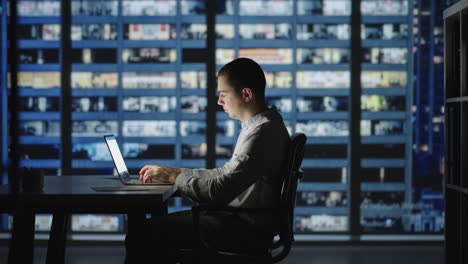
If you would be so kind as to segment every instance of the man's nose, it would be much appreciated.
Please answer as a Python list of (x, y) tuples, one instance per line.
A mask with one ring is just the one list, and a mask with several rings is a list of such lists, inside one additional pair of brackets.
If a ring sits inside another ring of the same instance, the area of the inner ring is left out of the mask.
[(219, 105), (223, 105), (223, 100), (222, 102), (221, 97), (218, 97), (217, 104)]

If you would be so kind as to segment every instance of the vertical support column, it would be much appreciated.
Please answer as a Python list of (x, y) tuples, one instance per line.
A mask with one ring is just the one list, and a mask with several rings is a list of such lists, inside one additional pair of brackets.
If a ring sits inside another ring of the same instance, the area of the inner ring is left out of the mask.
[[(292, 103), (292, 109), (297, 109), (297, 100), (298, 96), (297, 81), (297, 73), (299, 68), (297, 58), (297, 50), (298, 46), (297, 41), (297, 36), (298, 14), (298, 5), (297, 1), (293, 1), (293, 17), (292, 28), (291, 32), (292, 36), (293, 62), (293, 69), (291, 73), (294, 73), (292, 77), (292, 87), (289, 88), (292, 89), (291, 97)], [(298, 111), (291, 111), (290, 120), (291, 132), (292, 134), (296, 133), (296, 127), (298, 116)]]
[(360, 216), (360, 206), (361, 184), (360, 174), (361, 168), (361, 137), (360, 133), (361, 111), (361, 62), (362, 58), (361, 53), (362, 48), (361, 41), (361, 13), (360, 9), (361, 5), (361, 0), (352, 1), (351, 28), (351, 78), (351, 86), (349, 100), (349, 132), (348, 155), (349, 180), (350, 206), (350, 232), (352, 241), (358, 238), (361, 233)]
[(435, 103), (436, 98), (435, 97), (435, 91), (436, 87), (435, 80), (435, 70), (434, 61), (435, 47), (434, 38), (435, 16), (441, 15), (438, 13), (436, 13), (436, 5), (435, 0), (430, 0), (430, 19), (429, 44), (429, 86), (428, 84), (429, 92), (428, 102), (429, 106), (429, 110), (427, 114), (428, 116), (427, 118), (428, 122), (427, 126), (428, 128), (428, 139), (429, 153), (434, 156), (434, 141), (433, 122)]
[[(412, 56), (412, 51), (414, 43), (414, 37), (410, 30), (413, 28), (413, 11), (411, 7), (413, 6), (413, 0), (409, 0), (408, 5), (407, 22), (409, 31), (408, 32), (408, 37), (407, 48), (408, 52), (407, 71), (406, 111), (405, 130), (405, 168), (405, 204), (411, 204), (413, 199), (412, 196), (412, 192), (413, 184), (412, 186), (413, 162), (413, 134), (412, 111), (414, 94), (412, 87), (414, 87), (414, 76), (413, 72), (414, 68), (414, 56)], [(424, 109), (418, 109), (417, 114), (420, 118), (423, 113)], [(422, 97), (421, 84), (419, 84), (419, 93), (418, 97)], [(422, 103), (418, 103), (418, 107), (422, 105)], [(414, 129), (419, 130), (419, 126)], [(420, 24), (420, 33), (422, 32)], [(419, 69), (422, 65), (418, 65)], [(421, 72), (424, 69), (420, 69)], [(417, 81), (421, 83), (421, 80)], [(420, 101), (420, 98), (416, 99)]]
[[(11, 84), (10, 95), (8, 99), (8, 114), (4, 117), (8, 118), (9, 113), (11, 118), (8, 120), (10, 140), (9, 156), (7, 160), (8, 173), (10, 186), (10, 190), (13, 196), (13, 200), (15, 208), (13, 219), (12, 237), (10, 243), (8, 263), (32, 263), (33, 258), (34, 224), (32, 224), (32, 231), (29, 220), (34, 221), (34, 215), (25, 212), (24, 205), (19, 202), (19, 186), (20, 182), (18, 173), (19, 161), (19, 143), (17, 131), (19, 119), (18, 112), (19, 108), (18, 85), (18, 80), (17, 37), (17, 0), (11, 0), (10, 3), (8, 31), (9, 35), (9, 45), (10, 49), (8, 53), (8, 60), (10, 68), (10, 82)], [(20, 247), (24, 247), (24, 250), (20, 250)], [(8, 97), (8, 92), (4, 95)], [(7, 34), (2, 33), (4, 37)], [(6, 140), (7, 145), (9, 140)], [(8, 151), (8, 144), (6, 147)]]
[[(2, 45), (0, 52), (0, 74), (3, 78), (0, 78), (0, 113), (0, 117), (1, 127), (4, 128), (8, 127), (8, 84), (6, 76), (7, 76), (8, 59), (6, 45)], [(8, 160), (8, 136), (9, 138), (8, 130), (0, 129), (0, 163), (0, 184), (7, 184), (7, 175), (6, 171)], [(1, 43), (6, 43), (7, 39), (7, 0), (2, 0), (2, 9), (0, 13), (0, 23), (1, 31), (0, 39)]]
[(123, 96), (124, 92), (123, 85), (123, 80), (124, 68), (122, 59), (122, 55), (124, 39), (124, 35), (123, 10), (122, 1), (118, 1), (117, 18), (118, 18), (117, 23), (117, 72), (118, 76), (117, 97), (117, 135), (120, 136), (119, 141), (119, 146), (122, 150), (125, 143), (125, 138), (121, 135), (123, 135), (123, 124), (124, 120), (123, 109)]
[[(417, 108), (414, 114), (414, 127), (416, 128), (414, 132), (414, 144), (418, 150), (422, 143), (421, 138), (421, 131), (420, 127), (422, 127), (421, 122), (421, 112), (422, 114), (424, 109), (422, 106), (421, 97), (422, 93), (421, 91), (423, 86), (422, 81), (424, 80), (418, 79), (418, 81), (414, 83), (414, 92), (415, 100), (414, 102)], [(418, 21), (419, 21), (417, 25), (418, 29), (418, 33), (420, 36), (414, 44), (416, 46), (417, 50), (415, 55), (415, 59), (418, 63), (411, 69), (417, 76), (421, 76), (422, 68), (421, 70), (422, 60), (421, 41), (423, 38), (421, 37), (422, 33), (422, 17), (421, 13), (422, 7), (422, 0), (417, 1), (417, 9), (419, 10), (417, 16)], [(408, 33), (408, 39), (411, 38), (413, 34)], [(407, 58), (411, 57), (409, 53)]]
[[(181, 127), (182, 116), (182, 84), (181, 75), (183, 71), (182, 62), (182, 36), (178, 33), (182, 32), (182, 22), (181, 1), (176, 1), (176, 21), (175, 23), (177, 35), (176, 36), (176, 47), (177, 59), (176, 63), (177, 67), (176, 76), (176, 87), (175, 91), (176, 101), (177, 101), (176, 106), (177, 106), (175, 115), (176, 121), (176, 130), (175, 153), (175, 158), (176, 166), (182, 167), (186, 166), (182, 162), (182, 139), (180, 127)], [(180, 204), (180, 197), (174, 200), (176, 201), (176, 209)]]
[(449, 255), (451, 255), (451, 231), (448, 225), (451, 219), (451, 213), (452, 209), (448, 200), (451, 193), (446, 189), (447, 184), (451, 183), (450, 164), (451, 159), (450, 150), (448, 146), (451, 142), (449, 140), (449, 132), (453, 132), (450, 126), (450, 121), (449, 117), (454, 115), (450, 112), (454, 109), (449, 108), (447, 102), (447, 68), (448, 66), (447, 59), (451, 58), (447, 55), (449, 43), (446, 41), (450, 40), (448, 33), (449, 25), (447, 24), (447, 20), (444, 13), (444, 78), (443, 82), (444, 88), (444, 113), (445, 111), (444, 120), (444, 143), (445, 141), (444, 150), (444, 179), (443, 183), (444, 195), (444, 241), (445, 239), (444, 247), (445, 259), (446, 263), (450, 263), (449, 259)]
[(19, 180), (18, 170), (19, 164), (19, 137), (18, 139), (19, 107), (18, 74), (17, 37), (17, 0), (12, 0), (10, 3), (10, 17), (8, 31), (10, 33), (9, 42), (10, 49), (8, 53), (10, 56), (8, 57), (10, 68), (10, 80), (11, 84), (10, 95), (8, 103), (9, 113), (10, 114), (9, 127), (10, 142), (9, 147), (10, 152), (9, 176), (9, 182), (11, 187), (11, 191), (14, 195), (18, 195), (20, 181)]
[(61, 1), (61, 167), (62, 175), (70, 175), (72, 168), (72, 148), (71, 127), (72, 114), (71, 103), (72, 99), (71, 84), (71, 33), (70, 35), (71, 27), (71, 1)]
[(207, 73), (207, 130), (206, 137), (207, 147), (206, 168), (214, 168), (216, 165), (216, 153), (215, 149), (216, 145), (216, 106), (217, 102), (216, 89), (216, 78), (215, 74), (216, 70), (216, 58), (215, 54), (216, 50), (215, 22), (216, 16), (216, 1), (205, 0), (206, 8), (207, 39), (206, 47), (207, 53), (206, 69)]

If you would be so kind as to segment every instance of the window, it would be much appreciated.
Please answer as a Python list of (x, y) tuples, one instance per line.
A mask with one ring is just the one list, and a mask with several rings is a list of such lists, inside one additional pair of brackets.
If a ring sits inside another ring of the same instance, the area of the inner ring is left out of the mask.
[[(443, 64), (441, 21), (429, 30), (421, 25), (429, 24), (428, 11), (414, 10), (412, 5), (420, 0), (362, 0), (361, 51), (351, 50), (351, 7), (354, 2), (347, 0), (216, 0), (215, 38), (217, 50), (206, 50), (207, 29), (205, 1), (187, 0), (73, 0), (72, 5), (71, 52), (72, 122), (72, 167), (74, 174), (115, 174), (111, 160), (102, 138), (103, 134), (116, 134), (130, 171), (135, 174), (143, 166), (150, 163), (186, 168), (205, 167), (207, 159), (207, 81), (206, 56), (215, 51), (217, 70), (236, 57), (249, 57), (259, 62), (265, 71), (267, 86), (266, 94), (267, 102), (279, 110), (290, 133), (304, 132), (308, 137), (303, 165), (304, 177), (298, 187), (298, 198), (294, 222), (295, 232), (303, 234), (334, 233), (348, 234), (350, 230), (349, 156), (350, 124), (351, 56), (362, 56), (361, 83), (362, 87), (360, 135), (363, 150), (361, 179), (360, 222), (363, 233), (387, 233), (420, 232), (423, 216), (435, 223), (441, 222), (440, 190), (423, 188), (414, 177), (424, 175), (421, 164), (428, 160), (429, 148), (439, 154), (443, 149), (443, 105), (437, 101), (442, 95), (435, 91), (433, 102), (426, 100), (429, 85), (420, 80), (433, 78), (432, 84), (442, 82), (441, 74), (430, 74), (422, 68), (432, 64), (433, 73), (441, 73)], [(47, 174), (59, 174), (61, 142), (60, 98), (61, 92), (61, 1), (52, 0), (36, 1), (18, 1), (19, 23), (17, 30), (20, 43), (18, 47), (20, 102), (20, 141), (23, 146), (21, 165), (45, 170)], [(218, 106), (216, 116), (216, 165), (221, 166), (231, 156), (241, 123), (231, 119)], [(72, 231), (119, 232), (123, 230), (124, 217), (115, 215), (75, 215), (72, 219)], [(176, 197), (170, 210), (187, 209), (191, 203)], [(6, 65), (1, 64), (2, 93), (8, 91)], [(50, 224), (50, 219), (46, 215), (37, 221), (45, 231)], [(421, 210), (425, 202), (434, 207), (432, 216)], [(418, 152), (413, 163), (408, 162), (411, 151)], [(434, 57), (428, 59), (422, 55), (430, 49)], [(409, 101), (412, 97), (423, 98), (414, 105)], [(0, 55), (8, 54), (7, 46), (3, 44)], [(440, 232), (439, 223), (429, 232)], [(415, 69), (410, 68), (417, 57), (424, 62), (414, 62)], [(2, 152), (6, 153), (8, 147), (2, 143)], [(434, 46), (429, 47), (430, 38), (434, 38)]]

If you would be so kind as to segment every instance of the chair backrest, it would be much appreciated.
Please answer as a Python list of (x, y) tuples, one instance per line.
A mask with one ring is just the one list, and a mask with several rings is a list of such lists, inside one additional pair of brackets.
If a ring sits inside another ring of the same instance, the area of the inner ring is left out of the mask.
[(300, 169), (304, 155), (304, 148), (307, 138), (303, 133), (297, 133), (292, 136), (288, 153), (289, 160), (287, 161), (286, 172), (281, 191), (280, 210), (280, 221), (279, 240), (273, 244), (273, 250), (282, 246), (282, 250), (277, 254), (272, 257), (275, 263), (280, 261), (287, 256), (291, 248), (292, 243), (294, 240), (293, 226), (294, 220), (294, 211), (296, 196), (298, 181), (302, 177), (303, 173)]

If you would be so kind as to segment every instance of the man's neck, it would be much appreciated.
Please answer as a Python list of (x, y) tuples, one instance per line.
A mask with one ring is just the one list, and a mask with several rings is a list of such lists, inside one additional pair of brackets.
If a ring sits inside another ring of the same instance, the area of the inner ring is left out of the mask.
[(245, 113), (243, 117), (239, 120), (242, 122), (246, 122), (252, 118), (259, 113), (260, 113), (265, 111), (269, 109), (265, 103), (263, 103), (259, 105), (253, 105), (252, 108), (244, 112)]

